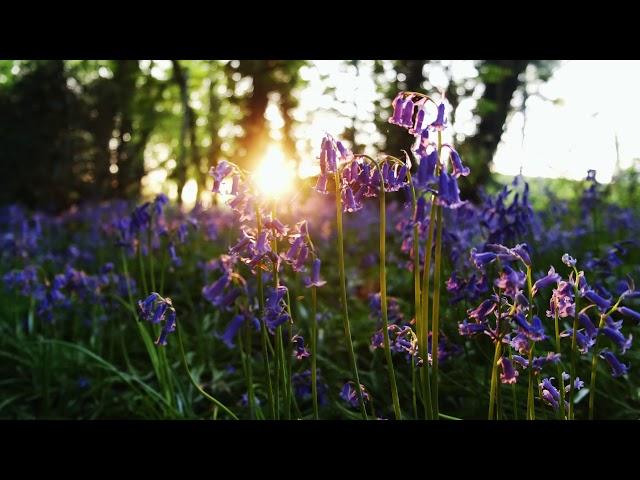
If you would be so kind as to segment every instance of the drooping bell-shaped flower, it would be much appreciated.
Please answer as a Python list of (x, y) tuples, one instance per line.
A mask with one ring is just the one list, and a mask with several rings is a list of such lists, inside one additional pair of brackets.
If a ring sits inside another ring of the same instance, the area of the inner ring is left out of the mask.
[(502, 368), (502, 372), (500, 376), (501, 383), (506, 384), (513, 384), (517, 382), (517, 378), (519, 374), (515, 369), (512, 364), (508, 357), (502, 357), (499, 359), (499, 363)]
[(614, 354), (610, 351), (605, 349), (600, 353), (600, 357), (606, 360), (610, 367), (611, 371), (613, 377), (619, 377), (627, 374), (629, 366), (621, 363)]
[(452, 166), (452, 175), (456, 178), (463, 176), (468, 176), (470, 172), (470, 169), (462, 164), (462, 161), (458, 153), (451, 145), (447, 144), (443, 144), (443, 147), (448, 147), (450, 154), (449, 158)]
[(434, 149), (431, 153), (421, 156), (419, 161), (417, 175), (415, 182), (417, 187), (424, 189), (427, 189), (430, 184), (436, 181), (435, 173), (436, 165), (438, 161), (437, 151)]
[(394, 109), (393, 114), (389, 119), (389, 123), (397, 125), (402, 126), (403, 113), (405, 104), (404, 94), (400, 93), (394, 99), (392, 104)]
[(548, 274), (537, 280), (534, 284), (532, 290), (534, 296), (539, 290), (547, 288), (556, 283), (562, 278), (555, 271), (554, 267), (552, 265), (548, 272)]
[(320, 278), (320, 274), (321, 262), (320, 258), (316, 258), (313, 263), (312, 266), (311, 276), (304, 279), (304, 283), (307, 288), (314, 287), (320, 287), (326, 284), (326, 282)]
[(444, 103), (439, 103), (437, 111), (437, 117), (435, 121), (431, 123), (430, 128), (436, 131), (443, 131), (446, 127), (445, 111), (445, 107)]
[(622, 351), (619, 353), (623, 354), (631, 347), (632, 341), (632, 335), (630, 334), (628, 338), (625, 338), (622, 333), (618, 330), (608, 326), (602, 327), (602, 333), (611, 339), (618, 347)]

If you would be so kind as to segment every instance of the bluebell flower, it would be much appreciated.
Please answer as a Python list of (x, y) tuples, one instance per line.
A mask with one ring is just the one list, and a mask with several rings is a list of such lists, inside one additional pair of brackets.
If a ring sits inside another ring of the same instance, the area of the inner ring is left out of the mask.
[(566, 252), (562, 257), (562, 262), (569, 267), (575, 267), (576, 263), (576, 259), (575, 259), (568, 254)]
[(517, 333), (510, 342), (511, 347), (520, 353), (524, 354), (528, 352), (530, 348), (530, 343), (528, 337), (522, 333)]
[(539, 385), (542, 400), (549, 405), (556, 411), (559, 407), (559, 403), (561, 399), (560, 393), (556, 387), (551, 383), (550, 379), (545, 378)]
[(239, 314), (234, 316), (222, 335), (219, 337), (225, 344), (229, 348), (234, 348), (235, 346), (234, 340), (236, 336), (238, 331), (244, 322), (245, 320), (245, 315)]
[(326, 282), (320, 278), (320, 274), (321, 262), (320, 258), (316, 258), (313, 263), (312, 266), (311, 276), (304, 279), (305, 286), (306, 288), (315, 287), (320, 287), (326, 284)]
[[(353, 408), (357, 408), (359, 405), (359, 395), (356, 389), (354, 382), (350, 381), (345, 383), (340, 393), (340, 397), (345, 401)], [(369, 395), (364, 386), (361, 383), (360, 387), (364, 401), (367, 402), (369, 399)]]
[(431, 153), (421, 156), (418, 165), (417, 173), (415, 181), (416, 186), (423, 189), (427, 189), (431, 183), (436, 182), (435, 171), (438, 160), (438, 155), (436, 150), (434, 149)]
[(357, 200), (354, 197), (353, 191), (350, 186), (343, 187), (342, 193), (343, 211), (349, 213), (357, 211), (363, 208), (363, 204), (355, 201)]
[(503, 356), (499, 359), (498, 363), (502, 368), (502, 372), (500, 376), (501, 383), (508, 384), (513, 384), (517, 382), (517, 378), (519, 374), (513, 367), (511, 362), (508, 357)]
[(590, 289), (583, 293), (583, 297), (587, 299), (590, 302), (594, 304), (598, 307), (601, 312), (605, 312), (611, 305), (611, 302), (608, 300), (603, 298), (594, 291)]
[(415, 105), (411, 97), (408, 97), (404, 103), (400, 125), (401, 126), (409, 129), (413, 127), (413, 116)]
[(298, 360), (302, 360), (302, 359), (310, 356), (309, 352), (306, 348), (304, 344), (304, 338), (300, 335), (296, 335), (291, 338), (291, 341), (294, 346), (294, 354)]
[(445, 106), (443, 102), (438, 105), (437, 117), (435, 121), (431, 123), (430, 128), (436, 131), (443, 131), (446, 127), (446, 119), (444, 118), (445, 112)]
[(464, 204), (459, 195), (459, 189), (456, 178), (443, 170), (441, 172), (439, 177), (437, 203), (442, 206), (453, 209), (458, 208)]
[(623, 315), (632, 319), (636, 321), (636, 323), (640, 323), (640, 313), (625, 306), (621, 306), (617, 308), (618, 313), (619, 312)]
[(215, 305), (217, 304), (223, 295), (226, 288), (230, 285), (231, 281), (231, 277), (229, 272), (225, 272), (220, 278), (211, 284), (203, 287), (202, 292), (204, 298)]
[(448, 148), (450, 153), (450, 160), (452, 167), (452, 176), (456, 178), (463, 176), (468, 176), (470, 172), (470, 169), (462, 164), (462, 161), (458, 153), (451, 145), (447, 144), (441, 145)]
[(554, 318), (557, 310), (559, 318), (573, 317), (575, 314), (575, 305), (574, 301), (573, 288), (570, 283), (563, 281), (559, 281), (556, 289), (553, 290), (550, 302), (550, 308), (546, 313), (547, 317)]
[(497, 299), (494, 295), (492, 298), (483, 301), (477, 308), (469, 310), (467, 313), (470, 318), (474, 318), (478, 322), (484, 322), (485, 318), (496, 310), (497, 306)]
[(551, 364), (555, 364), (559, 362), (561, 358), (561, 353), (549, 352), (544, 356), (534, 357), (532, 362), (532, 366), (533, 370), (538, 372), (541, 371), (544, 365), (551, 363)]
[(600, 357), (606, 360), (610, 367), (613, 378), (626, 375), (629, 368), (629, 366), (621, 363), (614, 354), (610, 351), (605, 349), (600, 353)]
[(175, 331), (176, 325), (176, 313), (174, 307), (169, 307), (167, 310), (166, 318), (160, 334), (158, 338), (155, 343), (159, 345), (163, 346), (167, 344), (167, 338), (169, 334)]
[(393, 107), (393, 115), (389, 119), (389, 123), (396, 124), (394, 125), (402, 126), (402, 122), (403, 118), (404, 108), (406, 101), (405, 101), (403, 93), (399, 93), (395, 98), (392, 103)]
[(227, 347), (231, 349), (236, 347), (234, 342), (239, 330), (243, 324), (247, 323), (252, 326), (256, 330), (260, 330), (260, 325), (258, 321), (254, 316), (247, 312), (240, 313), (234, 316), (223, 333), (222, 335), (215, 335), (223, 341)]
[(505, 265), (499, 278), (495, 280), (495, 285), (499, 288), (504, 290), (504, 293), (512, 298), (515, 298), (516, 294), (523, 288), (526, 277), (524, 273), (513, 269), (507, 265)]
[(209, 175), (213, 177), (214, 181), (212, 189), (212, 192), (216, 193), (220, 193), (220, 187), (222, 182), (228, 175), (232, 173), (234, 167), (228, 162), (224, 161), (220, 161), (217, 165), (210, 168)]
[(467, 320), (463, 320), (463, 322), (458, 325), (459, 330), (459, 334), (463, 336), (471, 336), (479, 334), (484, 332), (487, 328), (484, 323), (468, 323)]
[(544, 340), (546, 336), (544, 332), (544, 327), (539, 317), (534, 315), (532, 319), (532, 323), (530, 325), (522, 313), (517, 313), (512, 317), (516, 324), (519, 328), (520, 332), (527, 336), (531, 340), (535, 342)]
[[(590, 336), (587, 332), (586, 334), (580, 330), (576, 330), (576, 342), (578, 349), (580, 353), (585, 354), (594, 346), (596, 341), (595, 336)], [(561, 337), (567, 337), (572, 338), (574, 329), (570, 328), (560, 334)]]
[(477, 249), (473, 248), (470, 253), (470, 257), (474, 264), (478, 269), (484, 269), (485, 266), (491, 263), (496, 260), (497, 256), (496, 254), (491, 252), (487, 252), (477, 253)]
[(283, 286), (279, 286), (275, 289), (271, 288), (267, 295), (265, 305), (264, 316), (264, 320), (269, 330), (273, 332), (276, 328), (290, 320), (290, 317), (286, 309), (286, 304), (284, 299), (287, 293), (287, 287)]
[(589, 317), (586, 313), (582, 312), (578, 316), (579, 322), (582, 327), (584, 327), (589, 337), (594, 338), (598, 335), (598, 329), (593, 323)]
[(617, 329), (613, 328), (609, 326), (602, 327), (602, 333), (611, 339), (618, 347), (621, 351), (621, 354), (623, 354), (631, 347), (632, 341), (632, 335), (630, 334), (628, 338), (625, 338), (621, 332)]
[(547, 274), (543, 277), (537, 280), (534, 284), (532, 290), (532, 294), (535, 295), (539, 290), (547, 288), (554, 284), (557, 284), (561, 277), (555, 271), (554, 267), (551, 266)]

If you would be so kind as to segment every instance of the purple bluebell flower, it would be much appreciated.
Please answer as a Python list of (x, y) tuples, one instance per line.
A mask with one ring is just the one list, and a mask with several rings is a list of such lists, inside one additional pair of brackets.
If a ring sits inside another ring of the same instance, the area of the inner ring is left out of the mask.
[(512, 360), (523, 368), (527, 368), (529, 364), (529, 362), (527, 359), (520, 355), (512, 355)]
[(612, 372), (612, 377), (618, 377), (626, 375), (629, 369), (629, 366), (621, 363), (614, 354), (610, 351), (605, 349), (600, 353), (600, 357), (606, 360), (610, 367)]
[(311, 276), (304, 279), (305, 286), (306, 288), (315, 287), (321, 287), (327, 283), (320, 278), (320, 274), (321, 262), (320, 258), (316, 258), (313, 262), (312, 267)]
[(462, 161), (458, 153), (451, 145), (447, 144), (443, 144), (443, 147), (448, 147), (450, 154), (450, 160), (452, 167), (452, 176), (456, 178), (463, 176), (468, 176), (470, 172), (470, 169), (462, 164)]
[(539, 290), (547, 288), (556, 283), (562, 278), (555, 271), (554, 267), (551, 266), (547, 274), (543, 277), (537, 280), (534, 284), (532, 290), (534, 296)]
[(338, 150), (340, 156), (343, 161), (347, 161), (353, 158), (353, 153), (347, 148), (343, 145), (341, 141), (337, 141), (336, 146)]
[(452, 176), (443, 170), (441, 172), (439, 177), (437, 203), (442, 206), (453, 209), (458, 208), (464, 204), (459, 195), (459, 189), (456, 178)]
[(235, 315), (223, 333), (219, 337), (228, 348), (235, 348), (234, 340), (236, 336), (238, 331), (241, 327), (245, 320), (245, 316), (243, 314)]
[(482, 333), (486, 330), (487, 326), (483, 323), (468, 323), (467, 320), (463, 320), (463, 322), (458, 325), (459, 330), (459, 334), (463, 336), (471, 336)]
[(220, 278), (211, 284), (203, 287), (202, 292), (205, 299), (214, 304), (219, 303), (219, 299), (222, 297), (225, 290), (231, 283), (231, 278), (229, 273), (225, 272)]
[[(311, 378), (312, 380), (311, 370), (306, 370), (300, 373), (294, 373), (292, 376), (292, 382), (295, 396), (301, 400), (305, 401), (311, 399), (312, 391)], [(328, 386), (322, 380), (320, 370), (318, 370), (316, 379), (317, 385), (318, 402), (321, 406), (327, 404), (327, 396)]]
[(435, 121), (431, 123), (430, 128), (436, 131), (443, 131), (446, 127), (446, 119), (444, 118), (445, 112), (445, 107), (444, 103), (439, 103), (438, 108), (437, 117)]
[[(163, 326), (159, 336), (155, 343), (158, 345), (165, 346), (167, 343), (167, 338), (169, 334), (175, 331), (176, 325), (176, 313), (174, 307), (169, 307), (167, 311), (165, 322)], [(168, 301), (170, 299), (165, 299)]]
[(408, 97), (404, 103), (401, 120), (400, 126), (404, 127), (408, 129), (413, 128), (413, 116), (415, 105), (411, 97)]
[(287, 235), (289, 228), (281, 222), (276, 218), (266, 217), (264, 224), (264, 228), (269, 229), (274, 233), (281, 238)]
[(573, 317), (575, 314), (575, 305), (572, 285), (568, 282), (564, 281), (559, 281), (555, 290), (554, 288), (550, 301), (550, 308), (546, 313), (547, 317), (554, 318), (557, 310), (558, 315), (560, 318)]
[(141, 311), (143, 319), (149, 320), (152, 317), (154, 310), (153, 308), (157, 300), (161, 298), (159, 294), (153, 291), (144, 301), (138, 301), (138, 305)]
[[(580, 353), (585, 354), (594, 346), (596, 341), (595, 336), (591, 336), (587, 334), (580, 330), (576, 330), (576, 342), (578, 349)], [(570, 328), (560, 334), (561, 337), (573, 337), (573, 330), (574, 329)]]
[(420, 136), (425, 132), (429, 133), (427, 129), (429, 127), (425, 125), (426, 110), (424, 104), (418, 105), (421, 102), (417, 102), (418, 107), (418, 108), (412, 128), (408, 131), (413, 135)]
[(499, 278), (495, 281), (495, 285), (499, 288), (504, 290), (504, 293), (514, 299), (516, 295), (523, 287), (526, 278), (524, 273), (513, 269), (507, 265), (505, 265)]
[(549, 352), (544, 356), (534, 357), (532, 363), (532, 367), (534, 371), (541, 371), (544, 365), (551, 363), (551, 364), (555, 364), (559, 362), (561, 358), (561, 353)]
[(602, 333), (611, 339), (618, 347), (622, 351), (619, 353), (623, 354), (631, 347), (632, 341), (632, 335), (630, 334), (628, 338), (625, 338), (621, 332), (617, 329), (613, 328), (609, 326), (602, 327)]
[(363, 208), (363, 204), (355, 201), (357, 200), (354, 197), (353, 191), (350, 186), (346, 186), (342, 191), (342, 195), (343, 207), (344, 212), (349, 212), (349, 213), (357, 211)]
[(296, 335), (291, 338), (291, 341), (294, 346), (294, 354), (298, 360), (302, 360), (302, 359), (310, 356), (309, 352), (306, 348), (304, 344), (304, 338), (300, 335)]
[[(354, 382), (350, 381), (345, 383), (340, 393), (340, 397), (345, 401), (353, 408), (357, 408), (359, 405), (359, 395), (356, 389)], [(364, 386), (361, 383), (360, 387), (364, 401), (367, 402), (369, 399), (369, 395)]]
[[(510, 342), (511, 347), (520, 353), (524, 354), (529, 351), (530, 345), (529, 339), (526, 335), (522, 333), (517, 333)], [(513, 358), (515, 359), (515, 355)]]
[(269, 330), (273, 332), (276, 328), (290, 320), (290, 317), (286, 309), (286, 304), (284, 299), (288, 291), (287, 287), (281, 285), (275, 289), (271, 288), (267, 295), (265, 305), (264, 320)]
[[(571, 382), (568, 381), (572, 378), (571, 377), (568, 373), (564, 372), (562, 374), (563, 381), (566, 382), (565, 389), (565, 393), (569, 393), (571, 389)], [(577, 376), (574, 382), (573, 381), (575, 391), (581, 390), (584, 386), (584, 382), (578, 377)]]
[(575, 259), (568, 254), (566, 252), (562, 257), (562, 262), (569, 267), (575, 267), (576, 263), (576, 259)]
[(529, 253), (529, 248), (527, 244), (519, 244), (510, 250), (514, 253), (522, 260), (525, 265), (530, 266), (532, 265)]
[(213, 177), (214, 183), (212, 188), (212, 192), (216, 193), (220, 193), (220, 187), (223, 180), (232, 172), (233, 168), (232, 164), (228, 162), (224, 161), (220, 161), (217, 165), (210, 168), (209, 175)]
[(611, 302), (608, 300), (603, 298), (594, 291), (590, 289), (583, 293), (583, 297), (587, 299), (590, 302), (596, 305), (602, 313), (605, 311), (611, 306)]
[(467, 314), (470, 318), (474, 318), (478, 322), (483, 322), (487, 316), (494, 312), (497, 307), (497, 299), (494, 295), (491, 299), (484, 300), (477, 308), (468, 310)]
[(470, 257), (474, 264), (477, 268), (482, 270), (487, 265), (491, 263), (496, 260), (497, 256), (496, 254), (491, 252), (487, 252), (477, 253), (477, 249), (473, 248), (470, 253)]
[(544, 340), (546, 336), (544, 332), (544, 327), (539, 317), (534, 315), (532, 319), (532, 323), (530, 325), (522, 313), (517, 313), (512, 317), (519, 328), (520, 332), (527, 336), (531, 340), (535, 342)]
[(406, 101), (405, 101), (403, 93), (399, 93), (395, 98), (392, 103), (394, 109), (393, 114), (389, 119), (389, 123), (396, 124), (394, 125), (402, 126), (403, 114)]
[(628, 317), (636, 321), (636, 323), (640, 323), (640, 313), (636, 311), (625, 306), (621, 306), (617, 308), (618, 313), (619, 312), (626, 317)]
[(556, 411), (559, 407), (559, 403), (561, 399), (560, 393), (556, 387), (551, 383), (550, 379), (545, 378), (539, 385), (542, 400), (549, 405)]
[(599, 330), (593, 323), (587, 314), (581, 311), (578, 316), (579, 321), (581, 326), (584, 327), (589, 337), (594, 338), (597, 336)]
[(421, 156), (418, 164), (417, 175), (415, 181), (416, 186), (426, 190), (431, 183), (435, 182), (436, 179), (435, 174), (436, 165), (438, 161), (438, 155), (436, 150), (434, 149), (431, 153)]
[(517, 378), (519, 374), (514, 368), (511, 362), (508, 357), (502, 356), (498, 362), (502, 368), (502, 372), (500, 376), (501, 383), (508, 384), (513, 384), (517, 382)]

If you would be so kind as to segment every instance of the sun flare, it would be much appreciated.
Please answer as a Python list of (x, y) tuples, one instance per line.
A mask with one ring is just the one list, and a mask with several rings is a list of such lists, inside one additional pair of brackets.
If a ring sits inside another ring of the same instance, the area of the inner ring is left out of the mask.
[(286, 159), (283, 151), (276, 145), (270, 145), (267, 150), (265, 156), (258, 166), (254, 173), (254, 180), (260, 191), (267, 197), (276, 198), (291, 191), (294, 181), (296, 173), (296, 169), (293, 162)]

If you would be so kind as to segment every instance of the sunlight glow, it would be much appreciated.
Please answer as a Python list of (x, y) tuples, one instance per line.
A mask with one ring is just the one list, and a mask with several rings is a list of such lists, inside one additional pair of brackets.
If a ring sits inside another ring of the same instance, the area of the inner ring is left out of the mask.
[(181, 198), (184, 206), (188, 208), (193, 208), (196, 202), (198, 193), (198, 185), (195, 179), (189, 179), (184, 186), (181, 194)]
[(254, 181), (262, 193), (268, 197), (275, 198), (287, 193), (292, 189), (294, 179), (296, 175), (296, 169), (294, 163), (286, 160), (284, 154), (278, 145), (273, 144), (268, 147), (265, 156), (256, 170), (254, 174)]

